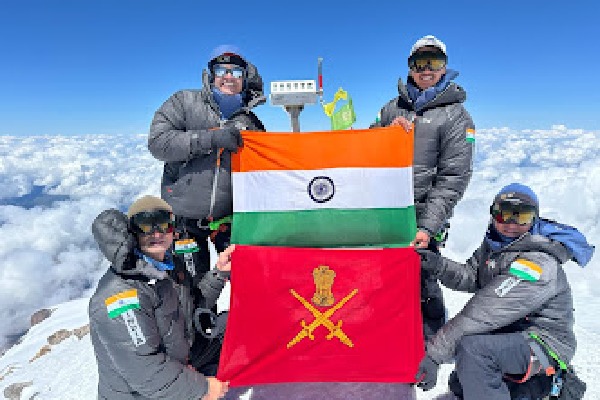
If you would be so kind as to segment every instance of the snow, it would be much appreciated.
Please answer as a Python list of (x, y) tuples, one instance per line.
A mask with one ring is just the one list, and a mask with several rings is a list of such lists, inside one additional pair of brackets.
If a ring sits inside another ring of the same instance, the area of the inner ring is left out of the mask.
[[(96, 397), (97, 373), (89, 333), (80, 339), (73, 335), (50, 347), (50, 352), (29, 362), (47, 342), (47, 337), (61, 329), (74, 330), (87, 324), (87, 302), (97, 281), (107, 267), (93, 241), (90, 228), (92, 220), (101, 210), (112, 207), (124, 210), (136, 198), (144, 194), (158, 195), (162, 165), (147, 152), (145, 135), (91, 135), (62, 137), (51, 136), (23, 137), (0, 136), (0, 208), (0, 253), (0, 349), (6, 348), (29, 327), (30, 314), (43, 307), (55, 310), (50, 317), (29, 329), (25, 335), (0, 358), (0, 393), (12, 383), (33, 382), (22, 390), (22, 399), (91, 399)], [(488, 220), (489, 204), (494, 194), (505, 184), (518, 181), (531, 186), (540, 198), (542, 215), (577, 227), (594, 243), (600, 235), (600, 132), (574, 129), (559, 125), (546, 130), (515, 131), (509, 128), (478, 130), (473, 179), (451, 222), (449, 240), (444, 254), (458, 261), (466, 260), (480, 243)], [(600, 399), (600, 379), (596, 372), (600, 366), (600, 324), (596, 315), (600, 305), (600, 256), (596, 255), (584, 270), (570, 261), (565, 269), (573, 289), (578, 347), (574, 363), (581, 376), (588, 384), (586, 399)], [(446, 398), (446, 380), (453, 366), (442, 366), (437, 387), (426, 394), (417, 389), (417, 399)], [(470, 296), (444, 290), (450, 316), (459, 311)], [(228, 308), (228, 289), (219, 300), (220, 308)]]

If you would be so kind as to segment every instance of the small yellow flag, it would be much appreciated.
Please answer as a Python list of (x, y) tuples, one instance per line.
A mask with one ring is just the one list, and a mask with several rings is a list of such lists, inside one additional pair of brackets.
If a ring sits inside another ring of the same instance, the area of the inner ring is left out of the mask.
[(334, 100), (332, 102), (325, 104), (323, 104), (323, 108), (326, 115), (330, 117), (332, 116), (335, 108), (336, 103), (340, 100), (347, 100), (348, 98), (348, 93), (345, 91), (340, 87), (334, 96)]

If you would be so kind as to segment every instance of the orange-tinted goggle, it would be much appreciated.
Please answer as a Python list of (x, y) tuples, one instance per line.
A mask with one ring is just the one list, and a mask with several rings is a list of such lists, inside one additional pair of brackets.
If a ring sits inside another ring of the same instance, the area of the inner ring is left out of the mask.
[(417, 53), (410, 57), (408, 61), (408, 65), (411, 70), (418, 73), (423, 72), (427, 69), (434, 71), (438, 71), (445, 67), (447, 62), (446, 56), (440, 53), (433, 53), (428, 52), (424, 53)]
[(526, 225), (532, 223), (537, 215), (537, 211), (535, 207), (527, 204), (516, 204), (505, 202), (500, 202), (492, 206), (491, 214), (495, 221), (502, 224), (513, 223), (521, 225)]
[(174, 230), (174, 217), (172, 213), (166, 210), (156, 210), (152, 211), (141, 212), (132, 216), (130, 220), (132, 229), (138, 233), (149, 235), (157, 231), (161, 233), (172, 233)]

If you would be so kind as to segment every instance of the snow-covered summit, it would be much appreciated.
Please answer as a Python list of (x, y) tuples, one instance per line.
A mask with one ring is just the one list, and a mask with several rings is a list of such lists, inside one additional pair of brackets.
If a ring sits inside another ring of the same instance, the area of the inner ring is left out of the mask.
[[(0, 358), (0, 395), (13, 384), (21, 384), (21, 399), (93, 399), (96, 395), (97, 371), (89, 337), (85, 330), (87, 323), (87, 299), (107, 265), (93, 242), (90, 226), (93, 219), (101, 210), (113, 207), (123, 210), (136, 198), (144, 194), (158, 194), (162, 167), (146, 150), (146, 135), (130, 136), (97, 135), (73, 137), (20, 137), (0, 136), (0, 183), (5, 189), (0, 194), (0, 237), (6, 238), (0, 244), (0, 349), (29, 328), (28, 332)], [(597, 246), (600, 235), (600, 132), (575, 130), (558, 125), (548, 130), (516, 131), (504, 127), (478, 131), (473, 179), (451, 222), (449, 241), (444, 253), (457, 260), (465, 260), (479, 244), (486, 227), (491, 199), (500, 188), (511, 182), (521, 182), (532, 187), (540, 198), (542, 215), (577, 227)], [(587, 399), (600, 399), (600, 378), (596, 377), (600, 364), (600, 324), (596, 315), (600, 305), (600, 255), (596, 254), (585, 270), (570, 262), (564, 266), (574, 292), (576, 332), (579, 344), (574, 363), (588, 385)], [(444, 365), (437, 386), (432, 392), (417, 391), (417, 399), (431, 399), (445, 391), (445, 381), (452, 367)], [(456, 313), (468, 299), (468, 295), (445, 291), (450, 315)], [(31, 315), (42, 307), (54, 310), (49, 317), (29, 329)], [(221, 298), (221, 307), (226, 307), (226, 298)]]

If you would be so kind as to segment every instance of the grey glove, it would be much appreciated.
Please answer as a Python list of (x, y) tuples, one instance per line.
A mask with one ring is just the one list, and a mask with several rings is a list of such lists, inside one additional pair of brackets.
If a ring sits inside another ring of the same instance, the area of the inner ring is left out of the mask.
[(430, 250), (426, 249), (415, 249), (421, 258), (421, 269), (427, 272), (431, 275), (436, 276), (440, 271), (442, 263), (441, 256), (440, 254)]
[(214, 149), (224, 148), (224, 149), (235, 152), (242, 144), (242, 137), (239, 128), (234, 124), (226, 124), (223, 128), (212, 131), (211, 146)]
[(92, 224), (92, 231), (94, 238), (98, 244), (100, 249), (103, 254), (114, 267), (119, 270), (126, 268), (127, 258), (132, 255), (133, 251), (137, 243), (135, 235), (129, 229), (129, 224), (126, 215), (115, 209), (110, 209), (104, 211), (96, 217)]
[(431, 389), (436, 386), (439, 367), (439, 364), (432, 359), (428, 354), (421, 361), (417, 372), (415, 376), (415, 380), (417, 381), (417, 386), (421, 388), (422, 390), (427, 391)]
[(212, 339), (218, 337), (223, 338), (228, 317), (228, 312), (222, 312), (216, 315), (211, 310), (199, 307), (195, 310), (193, 319), (197, 331), (204, 337), (208, 339)]

